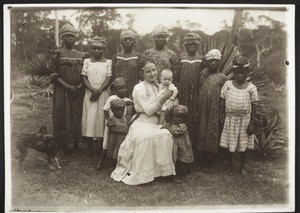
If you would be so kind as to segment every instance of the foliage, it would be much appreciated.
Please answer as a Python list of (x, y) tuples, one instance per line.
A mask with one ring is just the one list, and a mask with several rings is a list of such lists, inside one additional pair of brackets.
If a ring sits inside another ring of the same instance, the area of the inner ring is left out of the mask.
[(48, 56), (47, 56), (44, 54), (37, 54), (32, 57), (31, 61), (28, 61), (26, 65), (27, 65), (26, 68), (25, 73), (27, 74), (39, 76), (47, 75), (51, 72), (47, 69), (47, 66)]
[(282, 148), (286, 147), (286, 142), (287, 140), (285, 136), (287, 132), (280, 132), (281, 128), (279, 127), (281, 126), (280, 121), (280, 117), (278, 113), (277, 113), (272, 112), (268, 114), (268, 117), (270, 118), (262, 117), (267, 120), (267, 124), (257, 133), (255, 134), (254, 138), (255, 144), (255, 148), (259, 153), (264, 155), (265, 156), (271, 152), (273, 150), (280, 149), (284, 149)]

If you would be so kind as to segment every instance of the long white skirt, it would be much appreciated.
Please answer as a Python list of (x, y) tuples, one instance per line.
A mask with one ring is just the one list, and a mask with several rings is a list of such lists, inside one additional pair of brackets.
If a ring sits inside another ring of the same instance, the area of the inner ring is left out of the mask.
[(173, 137), (168, 130), (159, 128), (161, 127), (156, 124), (158, 119), (154, 116), (148, 117), (142, 114), (141, 118), (137, 119), (131, 126), (125, 139), (122, 143), (119, 150), (116, 169), (112, 172), (111, 177), (116, 181), (121, 181), (129, 185), (137, 185), (147, 183), (153, 181), (155, 177), (164, 176), (175, 175), (175, 168), (172, 157), (173, 141)]

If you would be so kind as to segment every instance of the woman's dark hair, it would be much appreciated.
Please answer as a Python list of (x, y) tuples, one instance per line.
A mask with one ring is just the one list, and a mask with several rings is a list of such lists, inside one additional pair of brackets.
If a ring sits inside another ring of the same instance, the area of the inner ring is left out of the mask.
[(145, 64), (152, 63), (156, 65), (155, 61), (152, 59), (146, 59), (146, 60), (142, 62), (142, 69), (147, 65)]

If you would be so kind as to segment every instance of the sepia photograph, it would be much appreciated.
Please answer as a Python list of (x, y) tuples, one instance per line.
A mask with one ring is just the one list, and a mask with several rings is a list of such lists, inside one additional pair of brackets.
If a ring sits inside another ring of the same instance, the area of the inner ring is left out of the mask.
[(295, 212), (295, 6), (287, 4), (154, 4), (4, 4), (4, 58), (5, 204), (6, 212), (163, 212)]

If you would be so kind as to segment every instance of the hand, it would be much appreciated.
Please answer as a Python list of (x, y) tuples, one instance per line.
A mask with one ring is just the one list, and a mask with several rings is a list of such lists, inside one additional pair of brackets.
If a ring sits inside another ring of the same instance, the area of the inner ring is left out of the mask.
[(72, 94), (76, 94), (80, 91), (80, 87), (79, 89), (78, 87), (69, 85), (69, 86), (66, 87), (67, 91), (68, 91)]
[(90, 98), (90, 101), (93, 102), (97, 101), (100, 96), (100, 94), (99, 96), (96, 92), (96, 94), (92, 94)]
[(255, 133), (255, 127), (254, 122), (250, 120), (250, 122), (248, 126), (246, 131), (248, 135), (251, 135)]

